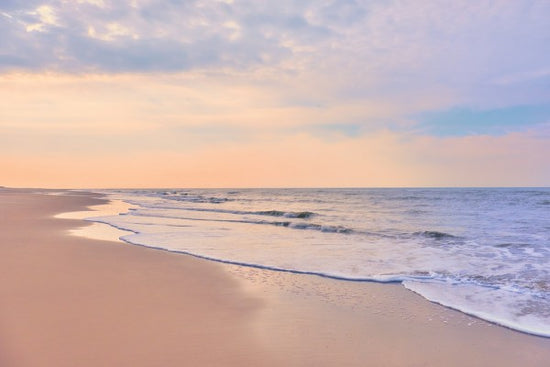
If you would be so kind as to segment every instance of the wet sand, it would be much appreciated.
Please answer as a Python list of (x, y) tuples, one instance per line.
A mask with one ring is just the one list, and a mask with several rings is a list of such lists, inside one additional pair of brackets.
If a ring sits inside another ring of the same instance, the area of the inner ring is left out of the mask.
[(317, 277), (232, 266), (113, 241), (98, 240), (69, 235), (69, 230), (91, 224), (80, 220), (54, 218), (54, 214), (82, 210), (105, 201), (87, 193), (55, 195), (33, 194), (28, 190), (0, 190), (0, 366), (275, 366), (491, 366), (547, 366), (550, 362), (550, 339), (532, 336), (500, 327), (429, 302), (397, 284), (381, 284), (362, 282), (345, 282)]

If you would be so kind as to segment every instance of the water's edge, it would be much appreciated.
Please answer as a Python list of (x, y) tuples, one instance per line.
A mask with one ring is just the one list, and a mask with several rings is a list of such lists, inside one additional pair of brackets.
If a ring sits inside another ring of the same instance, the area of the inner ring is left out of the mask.
[[(402, 284), (404, 288), (417, 294), (429, 301), (440, 305), (447, 308), (452, 309), (488, 322), (497, 325), (516, 331), (535, 336), (550, 338), (550, 333), (543, 330), (539, 330), (526, 328), (503, 319), (491, 317), (493, 315), (464, 307), (457, 307), (443, 299), (439, 299), (428, 294), (414, 285), (415, 281), (420, 283), (429, 278), (424, 276), (406, 277), (368, 278), (364, 277), (350, 277), (321, 272), (305, 271), (280, 267), (229, 260), (205, 255), (189, 251), (176, 250), (150, 244), (139, 243), (131, 240), (131, 235), (124, 235), (119, 237), (119, 240), (131, 245), (139, 246), (178, 254), (182, 254), (210, 261), (226, 264), (255, 268), (265, 270), (282, 272), (303, 275), (310, 275), (343, 281), (386, 283), (398, 283)], [(126, 233), (141, 234), (137, 231), (134, 231), (127, 228), (121, 228), (105, 220), (104, 217), (92, 216), (84, 217), (85, 220), (106, 225), (124, 231)], [(123, 215), (127, 213), (118, 211), (117, 215)], [(130, 206), (132, 202), (122, 200)], [(98, 213), (90, 210), (89, 214), (96, 214)], [(110, 200), (111, 203), (115, 200)]]

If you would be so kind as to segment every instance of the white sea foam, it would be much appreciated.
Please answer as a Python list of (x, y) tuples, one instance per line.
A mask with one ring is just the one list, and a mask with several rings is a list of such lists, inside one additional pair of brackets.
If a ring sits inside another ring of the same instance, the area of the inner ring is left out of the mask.
[(541, 336), (550, 337), (550, 330), (548, 326), (550, 317), (548, 308), (548, 302), (523, 292), (488, 286), (480, 286), (475, 284), (428, 281), (423, 282), (406, 280), (402, 283), (406, 288), (415, 292), (429, 300), (480, 318), (517, 330)]
[(91, 221), (96, 222), (91, 225), (76, 228), (69, 230), (69, 234), (84, 237), (101, 240), (114, 241), (118, 241), (122, 236), (127, 235), (130, 231), (117, 228), (109, 223), (101, 223), (101, 217), (110, 217), (115, 216), (121, 213), (125, 213), (132, 209), (132, 206), (120, 200), (111, 200), (109, 203), (96, 205), (90, 207), (89, 210), (73, 212), (67, 212), (61, 213), (55, 216), (56, 218), (69, 219), (87, 219)]

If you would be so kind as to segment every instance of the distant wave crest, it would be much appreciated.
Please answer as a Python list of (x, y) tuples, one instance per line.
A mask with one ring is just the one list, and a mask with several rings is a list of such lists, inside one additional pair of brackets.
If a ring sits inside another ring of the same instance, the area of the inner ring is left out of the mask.
[(438, 240), (445, 239), (457, 238), (456, 236), (444, 232), (434, 231), (422, 231), (418, 232), (415, 232), (414, 235), (430, 238)]
[(304, 219), (309, 218), (315, 215), (315, 213), (307, 211), (297, 212), (289, 212), (274, 210), (270, 210), (268, 211), (264, 211), (250, 212), (246, 214), (254, 214), (270, 216), (282, 217), (293, 218), (297, 218)]

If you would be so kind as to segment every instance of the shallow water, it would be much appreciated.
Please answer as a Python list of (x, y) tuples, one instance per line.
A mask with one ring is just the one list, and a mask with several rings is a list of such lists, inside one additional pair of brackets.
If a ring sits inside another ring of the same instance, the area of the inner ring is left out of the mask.
[(128, 243), (177, 251), (226, 262), (303, 273), (311, 273), (343, 279), (388, 282), (402, 282), (404, 286), (430, 300), (514, 329), (550, 337), (550, 188), (456, 189), (251, 189), (223, 190), (115, 190), (103, 191), (112, 197), (133, 204), (134, 208), (120, 215), (92, 219), (134, 233), (121, 237)]

